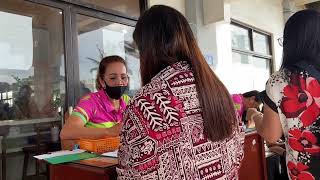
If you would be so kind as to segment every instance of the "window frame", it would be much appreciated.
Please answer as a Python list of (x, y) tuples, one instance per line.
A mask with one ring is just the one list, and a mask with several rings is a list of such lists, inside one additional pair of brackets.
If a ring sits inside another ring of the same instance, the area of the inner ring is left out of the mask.
[[(40, 4), (61, 9), (64, 15), (63, 20), (64, 30), (63, 28), (64, 37), (64, 41), (65, 63), (66, 85), (66, 96), (64, 109), (66, 112), (69, 106), (75, 106), (80, 98), (80, 88), (79, 83), (80, 79), (79, 70), (78, 45), (77, 38), (77, 29), (75, 21), (77, 14), (88, 16), (99, 19), (122, 24), (134, 27), (138, 19), (117, 11), (105, 8), (82, 2), (78, 0), (59, 0), (55, 1), (49, 0), (23, 0), (31, 3)], [(140, 14), (145, 11), (148, 7), (148, 0), (139, 0)]]
[[(130, 16), (122, 12), (117, 11), (112, 9), (110, 9), (103, 7), (99, 6), (86, 2), (84, 2), (80, 0), (60, 0), (60, 1), (71, 4), (76, 5), (80, 7), (97, 11), (102, 12), (108, 14), (112, 14), (112, 15), (128, 19), (136, 21), (138, 20), (138, 17)], [(140, 15), (145, 10), (147, 6), (144, 5), (147, 5), (147, 0), (139, 0)]]
[[(239, 27), (245, 29), (249, 31), (249, 44), (250, 50), (246, 50), (238, 48), (232, 47), (232, 52), (238, 53), (246, 55), (264, 59), (269, 60), (269, 62), (270, 76), (274, 71), (274, 62), (272, 38), (272, 34), (268, 32), (257, 28), (247, 24), (234, 19), (231, 19), (231, 21), (230, 25)], [(268, 49), (270, 53), (269, 55), (257, 52), (254, 49), (254, 41), (253, 36), (254, 32), (257, 33), (267, 36), (268, 43), (269, 47), (269, 49)], [(232, 39), (232, 35), (231, 33), (231, 37)]]
[[(13, 99), (12, 95), (9, 99), (9, 94), (8, 96), (9, 92), (13, 93), (11, 92), (13, 91), (5, 91), (4, 92), (0, 92), (0, 100), (4, 102), (5, 103), (9, 103), (9, 106), (12, 107), (14, 97)], [(6, 94), (6, 96), (4, 99), (3, 94)]]

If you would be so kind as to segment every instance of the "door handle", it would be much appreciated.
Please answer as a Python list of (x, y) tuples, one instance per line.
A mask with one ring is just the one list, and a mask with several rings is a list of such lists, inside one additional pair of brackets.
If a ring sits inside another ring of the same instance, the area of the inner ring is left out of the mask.
[(73, 106), (69, 106), (66, 113), (64, 112), (64, 108), (61, 108), (61, 115), (62, 113), (61, 123), (62, 127), (61, 125), (62, 128), (67, 118), (71, 115), (73, 110)]
[(73, 110), (73, 106), (69, 106), (68, 109), (69, 117), (71, 115)]
[(253, 139), (252, 142), (253, 147), (257, 142), (256, 143), (256, 139)]

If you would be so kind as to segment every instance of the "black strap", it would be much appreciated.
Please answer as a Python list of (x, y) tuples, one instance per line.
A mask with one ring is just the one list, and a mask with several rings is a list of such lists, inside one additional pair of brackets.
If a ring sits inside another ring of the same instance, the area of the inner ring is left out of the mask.
[(267, 104), (274, 112), (278, 113), (277, 106), (269, 97), (266, 92), (266, 90), (263, 91), (259, 93), (259, 94), (264, 104)]
[(313, 66), (308, 64), (304, 61), (301, 61), (299, 62), (295, 64), (294, 63), (294, 67), (296, 67), (303, 70), (307, 71), (311, 76), (315, 78), (319, 81), (320, 81), (320, 71), (318, 70)]

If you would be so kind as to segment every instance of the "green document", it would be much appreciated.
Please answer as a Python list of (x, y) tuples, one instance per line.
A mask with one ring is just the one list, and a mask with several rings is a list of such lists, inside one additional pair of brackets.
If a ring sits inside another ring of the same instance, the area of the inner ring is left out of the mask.
[(92, 153), (84, 152), (83, 153), (73, 154), (58, 156), (45, 159), (44, 160), (51, 164), (59, 164), (63, 163), (76, 161), (81, 160), (97, 157), (99, 156), (97, 155)]

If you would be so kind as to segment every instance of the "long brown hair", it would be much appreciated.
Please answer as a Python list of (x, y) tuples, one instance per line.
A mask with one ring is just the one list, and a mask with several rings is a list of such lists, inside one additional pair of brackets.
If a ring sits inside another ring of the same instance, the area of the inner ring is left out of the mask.
[(117, 62), (123, 63), (127, 70), (127, 68), (126, 63), (124, 59), (122, 57), (115, 55), (111, 56), (107, 56), (105, 57), (100, 61), (98, 70), (96, 80), (96, 89), (98, 90), (102, 89), (102, 87), (99, 81), (99, 79), (104, 79), (104, 77), (103, 77), (105, 73), (106, 69), (107, 68), (109, 64)]
[(204, 127), (205, 133), (211, 141), (217, 141), (230, 137), (235, 127), (236, 121), (235, 109), (229, 93), (227, 89), (210, 68), (200, 50), (187, 21), (183, 15), (176, 10), (170, 7), (162, 5), (156, 5), (147, 10), (138, 20), (133, 36), (140, 52), (140, 67), (142, 83), (144, 86), (151, 81), (154, 76), (167, 66), (179, 61), (187, 61), (191, 66), (194, 74), (197, 91), (202, 110), (204, 122)]

